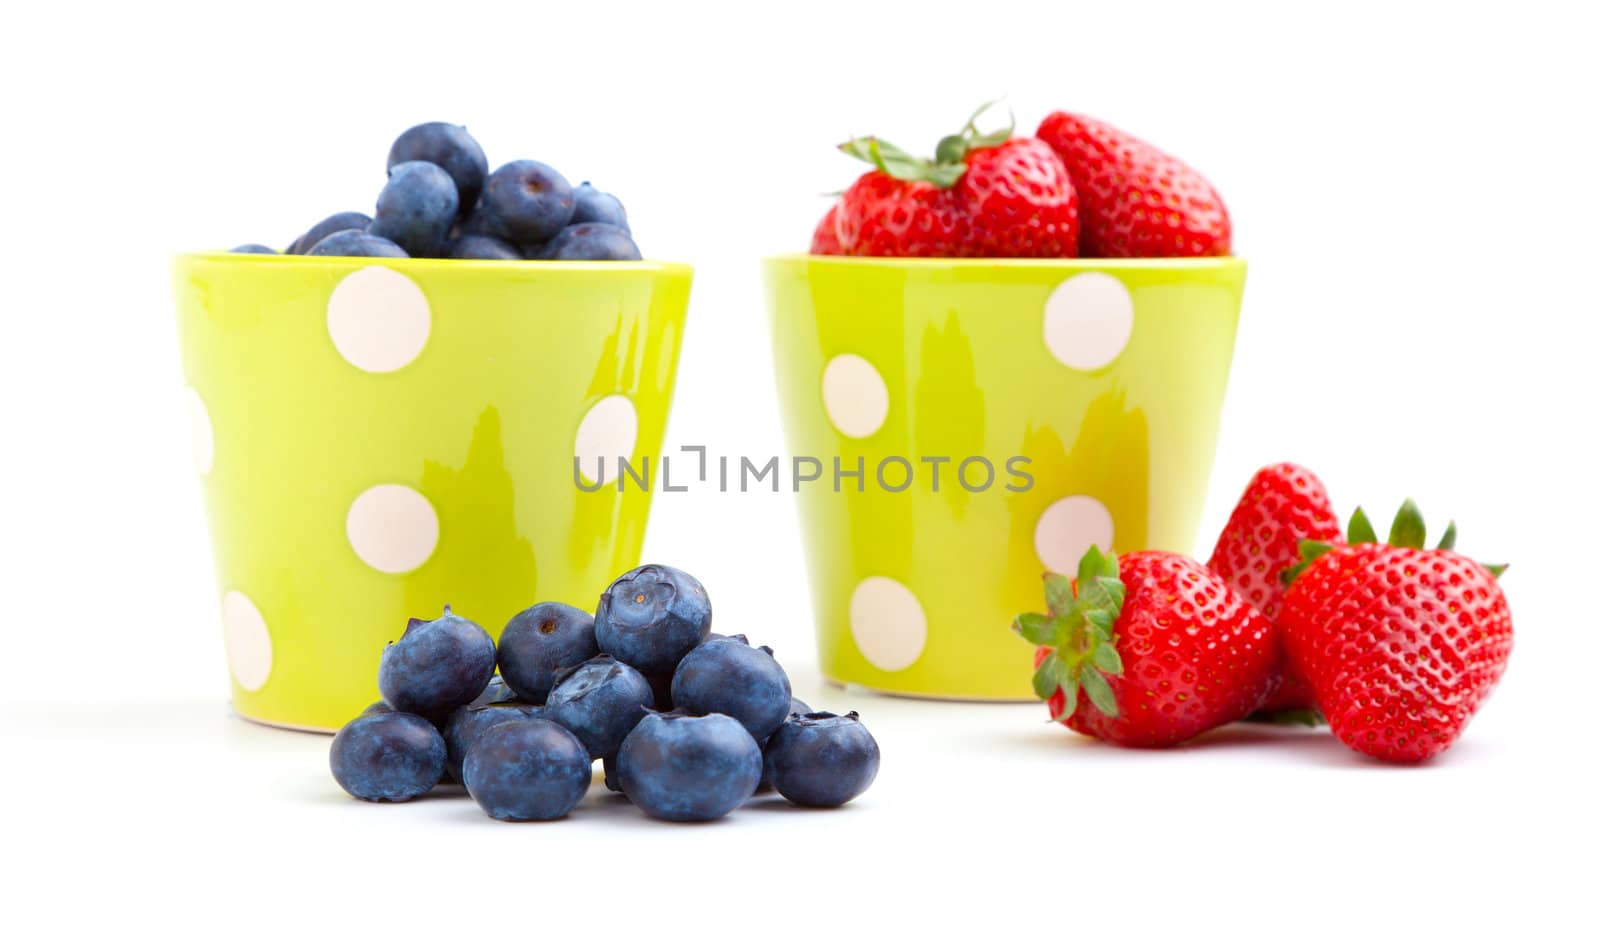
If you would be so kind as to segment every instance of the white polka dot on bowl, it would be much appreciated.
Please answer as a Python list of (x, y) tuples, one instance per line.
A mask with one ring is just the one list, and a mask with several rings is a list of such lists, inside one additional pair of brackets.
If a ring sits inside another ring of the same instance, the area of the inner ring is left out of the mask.
[(928, 629), (925, 611), (914, 593), (898, 580), (883, 576), (871, 576), (862, 580), (853, 591), (849, 604), (849, 622), (853, 640), (865, 659), (876, 668), (890, 672), (902, 670), (917, 662), (926, 647)]
[(347, 513), (346, 534), (353, 551), (367, 565), (383, 573), (400, 574), (414, 570), (428, 560), (437, 546), (440, 528), (437, 513), (427, 498), (410, 487), (396, 484), (383, 484), (367, 489), (353, 501)]
[(889, 396), (885, 381), (877, 369), (863, 357), (849, 352), (832, 357), (825, 366), (821, 380), (823, 404), (830, 423), (843, 435), (853, 438), (863, 438), (872, 435), (883, 425), (889, 410)]
[(638, 430), (638, 413), (633, 403), (627, 396), (616, 394), (601, 399), (591, 406), (582, 419), (575, 435), (573, 448), (579, 471), (588, 484), (600, 484), (617, 479), (621, 459), (632, 457)]
[(356, 368), (373, 373), (391, 372), (407, 366), (418, 357), (426, 345), (431, 327), (431, 311), (425, 295), (410, 278), (386, 267), (370, 266), (355, 271), (343, 278), (335, 288), (327, 303), (327, 327), (331, 340), (342, 357)]
[(1056, 501), (1044, 510), (1036, 524), (1034, 536), (1036, 555), (1047, 570), (1070, 575), (1076, 571), (1080, 560), (1091, 546), (1098, 546), (1103, 551), (1111, 551), (1114, 534), (1114, 524), (1110, 511), (1098, 500), (1088, 495), (1072, 495)]
[(273, 662), (273, 650), (270, 632), (260, 611), (249, 597), (238, 591), (229, 591), (223, 596), (221, 614), (224, 630), (224, 644), (233, 678), (244, 691), (253, 692), (264, 686), (271, 673)]
[(1044, 306), (1044, 341), (1053, 357), (1070, 368), (1082, 371), (1093, 371), (1109, 365), (1123, 352), (1131, 337), (1134, 324), (1134, 310), (1131, 295), (1119, 279), (1103, 272), (1086, 272), (1066, 279), (1053, 290)]
[(203, 477), (209, 476), (214, 464), (215, 446), (214, 430), (207, 407), (196, 389), (190, 386), (186, 388), (186, 405), (190, 427), (194, 466), (197, 473)]

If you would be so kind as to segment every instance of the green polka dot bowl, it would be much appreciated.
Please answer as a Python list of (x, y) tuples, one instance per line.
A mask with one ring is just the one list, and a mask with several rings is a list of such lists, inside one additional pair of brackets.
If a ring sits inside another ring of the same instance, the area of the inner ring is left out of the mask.
[(1029, 699), (1032, 651), (1008, 629), (1016, 613), (1043, 608), (1042, 572), (1072, 572), (1086, 549), (1192, 551), (1205, 498), (1247, 270), (1240, 259), (1081, 260), (877, 259), (800, 255), (770, 258), (765, 265), (777, 384), (799, 505), (823, 675), (834, 681), (905, 695), (996, 700)]
[(435, 618), (447, 603), (496, 635), (514, 613), (538, 600), (559, 600), (589, 609), (615, 574), (638, 564), (650, 492), (616, 485), (620, 457), (638, 464), (660, 450), (686, 314), (692, 271), (685, 265), (651, 262), (517, 262), (281, 256), (199, 253), (177, 257), (174, 272), (185, 391), (212, 537), (221, 620), (236, 712), (255, 721), (304, 729), (336, 729), (375, 699), (379, 654), (412, 617)]

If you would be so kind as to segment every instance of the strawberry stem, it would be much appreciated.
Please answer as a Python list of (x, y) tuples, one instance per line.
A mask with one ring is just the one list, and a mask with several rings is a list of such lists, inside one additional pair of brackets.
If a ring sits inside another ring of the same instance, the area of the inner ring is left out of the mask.
[(965, 157), (974, 150), (997, 146), (1010, 138), (1015, 128), (1014, 113), (1005, 129), (984, 133), (977, 128), (976, 120), (997, 102), (988, 102), (975, 111), (960, 132), (942, 137), (937, 143), (933, 160), (917, 157), (896, 146), (873, 136), (851, 139), (839, 145), (838, 149), (845, 154), (869, 163), (885, 174), (900, 180), (929, 183), (939, 188), (951, 188), (966, 171)]

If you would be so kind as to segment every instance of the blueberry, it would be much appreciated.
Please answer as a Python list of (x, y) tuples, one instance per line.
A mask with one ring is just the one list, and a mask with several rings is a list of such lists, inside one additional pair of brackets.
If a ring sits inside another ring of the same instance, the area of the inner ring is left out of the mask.
[(521, 702), (518, 697), (500, 675), (494, 675), (485, 688), (474, 700), (468, 703), (467, 707), (471, 707), (510, 702)]
[(727, 814), (753, 795), (761, 775), (761, 755), (758, 745), (739, 722), (725, 715), (692, 716), (676, 712), (667, 714), (653, 713), (646, 716), (626, 739), (618, 755), (617, 768), (625, 796), (652, 817), (672, 821), (711, 821)]
[[(789, 719), (811, 713), (813, 712), (809, 705), (797, 698), (791, 698), (789, 708)], [(758, 792), (766, 792), (773, 789), (770, 767), (764, 759), (761, 781), (758, 787)], [(760, 742), (764, 755), (769, 746), (771, 737)]]
[(644, 672), (659, 674), (674, 671), (681, 659), (707, 637), (713, 616), (709, 599), (701, 583), (686, 572), (663, 565), (645, 565), (620, 576), (601, 596), (595, 616), (596, 637), (600, 650)]
[(255, 243), (247, 243), (232, 248), (229, 253), (256, 254), (261, 254), (274, 255), (279, 253), (274, 249), (267, 246)]
[(481, 204), (470, 215), (459, 223), (452, 232), (452, 237), (458, 239), (473, 235), (487, 236), (510, 247), (515, 257), (507, 259), (539, 260), (546, 245), (546, 241), (520, 242), (507, 232), (507, 227), (489, 210)]
[(449, 174), (435, 164), (422, 161), (412, 161), (392, 166), (388, 181), (379, 195), (373, 221), (368, 228), (368, 233), (392, 240), (413, 257), (436, 257), (442, 253), (459, 208), (458, 194)]
[(754, 648), (731, 639), (704, 643), (686, 655), (675, 671), (672, 687), (673, 705), (694, 714), (722, 713), (739, 720), (755, 740), (764, 739), (776, 731), (789, 715), (791, 690), (787, 675), (766, 647)]
[(458, 259), (524, 260), (523, 254), (513, 245), (495, 236), (482, 234), (469, 233), (460, 235), (451, 243), (447, 256)]
[(543, 250), (542, 257), (548, 260), (640, 260), (642, 256), (628, 231), (619, 227), (597, 222), (588, 222), (571, 225), (562, 229)]
[(334, 778), (345, 791), (359, 799), (378, 802), (403, 802), (427, 792), (441, 780), (446, 760), (446, 744), (436, 728), (425, 719), (411, 714), (388, 712), (360, 716), (343, 727), (334, 738), (330, 750), (330, 765)]
[(306, 254), (319, 242), (330, 235), (340, 231), (353, 230), (365, 231), (372, 220), (367, 214), (350, 211), (337, 213), (321, 220), (300, 236), (285, 250), (286, 254)]
[(367, 706), (358, 716), (365, 716), (377, 713), (391, 713), (395, 710), (385, 702), (380, 700)]
[(387, 159), (387, 168), (392, 171), (400, 164), (413, 161), (423, 161), (439, 166), (450, 176), (458, 192), (460, 206), (463, 211), (474, 205), (483, 186), (488, 170), (487, 159), (481, 147), (464, 127), (443, 122), (429, 122), (409, 128), (394, 141)]
[(495, 669), (495, 650), (492, 638), (478, 624), (452, 613), (447, 605), (441, 618), (430, 621), (412, 620), (401, 638), (383, 650), (378, 673), (379, 688), (384, 700), (393, 708), (435, 720), (472, 701), (486, 689)]
[(446, 772), (451, 779), (461, 782), (463, 761), (472, 744), (488, 728), (503, 722), (541, 717), (542, 708), (537, 705), (515, 702), (485, 705), (471, 705), (458, 709), (450, 715), (441, 729), (447, 748)]
[(503, 225), (480, 201), (479, 205), (457, 223), (452, 230), (453, 237), (458, 237), (470, 234), (488, 235), (504, 241), (510, 241)]
[(606, 655), (600, 655), (573, 669), (557, 681), (546, 702), (545, 717), (563, 725), (577, 736), (594, 759), (601, 759), (615, 754), (624, 739), (645, 714), (653, 699), (649, 684), (638, 671)]
[(358, 230), (342, 230), (329, 235), (311, 247), (307, 254), (313, 256), (375, 257), (404, 258), (411, 256), (403, 249), (387, 239)]
[(544, 602), (533, 605), (513, 616), (501, 634), (498, 652), (499, 668), (508, 685), (524, 700), (543, 704), (554, 685), (557, 675), (596, 656), (599, 651), (595, 640), (593, 615), (563, 603)]
[(484, 189), (480, 210), (497, 225), (507, 239), (519, 244), (547, 241), (569, 224), (574, 210), (573, 193), (569, 183), (554, 169), (538, 161), (518, 160), (503, 165), (490, 175)]
[(464, 779), (468, 792), (485, 812), (496, 819), (515, 821), (559, 819), (569, 813), (587, 791), (592, 778), (591, 760), (580, 741), (567, 729), (551, 721), (535, 718), (497, 724), (486, 729), (468, 749), (464, 764)]
[(824, 711), (794, 717), (783, 724), (768, 742), (764, 759), (767, 773), (778, 792), (789, 801), (805, 806), (832, 807), (842, 805), (864, 792), (872, 783), (878, 771), (880, 756), (878, 745), (853, 711), (841, 717)]
[(573, 190), (574, 204), (574, 212), (570, 224), (577, 224), (587, 222), (598, 222), (615, 226), (626, 231), (630, 230), (625, 209), (622, 204), (616, 197), (595, 188), (586, 180)]

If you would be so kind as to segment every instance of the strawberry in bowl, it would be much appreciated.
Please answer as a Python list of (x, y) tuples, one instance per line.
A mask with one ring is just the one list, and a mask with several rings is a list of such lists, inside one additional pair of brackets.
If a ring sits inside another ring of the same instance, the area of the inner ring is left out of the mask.
[(962, 130), (939, 140), (932, 159), (920, 158), (875, 137), (851, 139), (840, 150), (875, 167), (856, 180), (829, 211), (813, 238), (813, 253), (892, 257), (1073, 257), (1077, 255), (1078, 211), (1075, 191), (1060, 158), (1039, 139), (1013, 137), (1011, 128), (985, 134), (976, 128), (977, 113)]
[(939, 139), (932, 158), (917, 157), (876, 137), (852, 138), (838, 149), (873, 166), (847, 189), (820, 221), (812, 238), (812, 254), (880, 257), (1091, 258), (1172, 258), (1228, 256), (1233, 232), (1226, 208), (1214, 187), (1188, 164), (1104, 122), (1058, 110), (1046, 117), (1033, 137), (1014, 137), (1012, 127), (986, 134), (975, 127), (981, 108), (960, 132)]
[(1083, 220), (1080, 249), (1085, 257), (1196, 257), (1229, 255), (1231, 247), (1231, 221), (1220, 196), (1205, 178), (1182, 161), (1102, 121), (1058, 110), (1045, 118), (1036, 134), (1060, 156), (1080, 195)]

